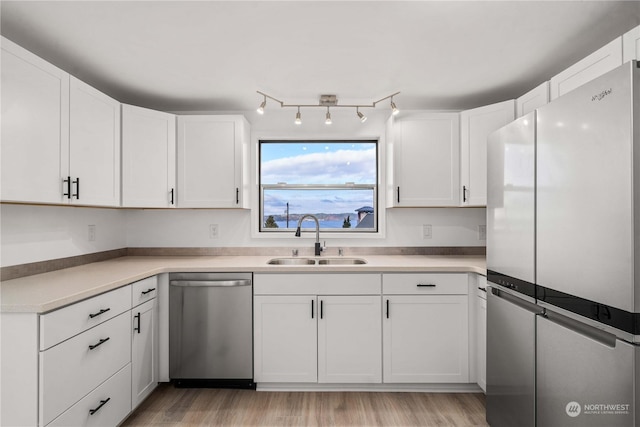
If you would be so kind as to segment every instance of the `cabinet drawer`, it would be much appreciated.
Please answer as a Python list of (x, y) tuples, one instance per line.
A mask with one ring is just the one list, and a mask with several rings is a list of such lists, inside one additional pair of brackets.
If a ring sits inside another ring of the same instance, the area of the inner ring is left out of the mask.
[(120, 288), (54, 311), (40, 316), (40, 350), (44, 350), (122, 313), (131, 309), (131, 286), (125, 286)]
[(42, 424), (47, 424), (66, 409), (70, 407), (92, 390), (130, 362), (131, 356), (131, 313), (128, 311), (58, 345), (40, 353), (40, 410)]
[(130, 387), (131, 375), (131, 365), (128, 364), (118, 372), (50, 423), (48, 426), (58, 426), (62, 427), (71, 426), (116, 426), (128, 415), (131, 409)]
[(373, 273), (345, 274), (324, 273), (316, 274), (254, 274), (254, 294), (272, 295), (346, 295), (369, 294), (380, 294), (381, 288), (381, 275)]
[(464, 294), (468, 294), (468, 275), (465, 273), (439, 273), (405, 274), (402, 273), (398, 274), (383, 274), (383, 294), (445, 294), (449, 295)]
[(151, 300), (157, 296), (157, 277), (153, 276), (133, 283), (131, 284), (132, 290), (132, 302), (131, 306), (134, 307), (147, 301)]

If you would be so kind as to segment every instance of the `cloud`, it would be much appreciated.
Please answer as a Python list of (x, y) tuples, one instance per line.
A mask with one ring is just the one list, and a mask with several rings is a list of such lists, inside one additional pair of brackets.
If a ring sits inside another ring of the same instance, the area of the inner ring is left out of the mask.
[(363, 206), (373, 206), (373, 190), (265, 190), (264, 197), (264, 215), (282, 214), (286, 209), (286, 203), (289, 202), (289, 210), (291, 214), (318, 213), (350, 213)]
[(281, 182), (285, 182), (289, 184), (343, 184), (347, 182), (376, 184), (376, 147), (366, 150), (348, 150), (344, 149), (333, 152), (323, 152), (298, 155), (266, 161), (261, 166), (262, 184), (275, 184)]

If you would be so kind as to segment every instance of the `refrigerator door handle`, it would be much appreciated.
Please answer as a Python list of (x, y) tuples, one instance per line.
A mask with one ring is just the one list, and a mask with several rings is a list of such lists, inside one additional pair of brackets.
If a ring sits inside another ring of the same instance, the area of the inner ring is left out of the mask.
[(543, 309), (539, 306), (530, 302), (526, 301), (500, 289), (493, 286), (488, 286), (492, 294), (496, 296), (520, 307), (526, 310), (537, 314), (542, 313)]
[(615, 348), (617, 339), (615, 335), (570, 318), (554, 312), (552, 311), (545, 310), (541, 315), (548, 320), (556, 324), (600, 343), (611, 348)]

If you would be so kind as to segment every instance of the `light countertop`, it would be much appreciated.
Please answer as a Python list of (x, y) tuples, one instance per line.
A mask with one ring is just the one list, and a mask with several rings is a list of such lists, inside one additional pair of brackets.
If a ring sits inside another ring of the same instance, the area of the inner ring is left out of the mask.
[(484, 256), (442, 256), (367, 255), (356, 257), (365, 259), (368, 264), (358, 265), (267, 265), (270, 256), (183, 256), (161, 257), (152, 256), (132, 257), (124, 257), (6, 281), (0, 283), (0, 312), (42, 313), (53, 310), (157, 274), (172, 272), (242, 272), (265, 273), (307, 272), (311, 273), (326, 272), (354, 273), (363, 272), (405, 272), (468, 272), (486, 275), (486, 264)]

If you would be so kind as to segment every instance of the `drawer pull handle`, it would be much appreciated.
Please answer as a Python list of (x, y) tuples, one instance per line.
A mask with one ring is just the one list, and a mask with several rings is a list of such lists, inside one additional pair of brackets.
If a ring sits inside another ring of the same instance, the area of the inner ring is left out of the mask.
[(98, 312), (97, 313), (89, 314), (89, 318), (93, 319), (94, 318), (106, 312), (110, 311), (110, 308), (105, 308), (107, 309), (102, 309)]
[(101, 400), (99, 406), (94, 409), (90, 409), (89, 411), (90, 415), (93, 415), (101, 409), (106, 403), (110, 401), (110, 397), (104, 400)]
[(417, 284), (417, 287), (436, 287), (436, 284)]
[(144, 295), (148, 294), (156, 290), (156, 288), (151, 288), (149, 289), (145, 290), (147, 291), (142, 291), (141, 294)]
[(486, 293), (487, 292), (486, 288), (478, 287), (478, 291), (479, 290)]
[(91, 345), (89, 345), (89, 350), (92, 350), (98, 347), (109, 340), (111, 338), (109, 337), (108, 337), (104, 339), (100, 339), (100, 340), (97, 344)]

